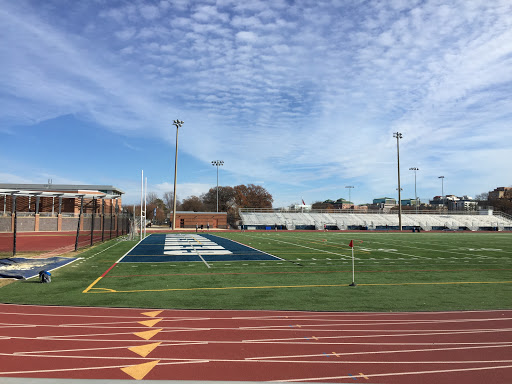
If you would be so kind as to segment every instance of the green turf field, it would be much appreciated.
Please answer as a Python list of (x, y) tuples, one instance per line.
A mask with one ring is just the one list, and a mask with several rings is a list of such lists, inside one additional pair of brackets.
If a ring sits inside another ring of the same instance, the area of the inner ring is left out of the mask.
[[(235, 261), (210, 263), (211, 269), (201, 262), (161, 263), (135, 263), (117, 264), (104, 278), (98, 278), (137, 242), (111, 240), (79, 255), (85, 259), (53, 272), (52, 284), (38, 284), (35, 279), (16, 283), (0, 288), (1, 302), (10, 303), (169, 308), (222, 309), (269, 309), (337, 311), (413, 311), (499, 309), (512, 308), (512, 233), (431, 233), (313, 232), (230, 232), (214, 234), (234, 240), (284, 259), (275, 261)], [(355, 275), (356, 287), (348, 287), (352, 280), (352, 261), (349, 243), (353, 238), (355, 246)]]

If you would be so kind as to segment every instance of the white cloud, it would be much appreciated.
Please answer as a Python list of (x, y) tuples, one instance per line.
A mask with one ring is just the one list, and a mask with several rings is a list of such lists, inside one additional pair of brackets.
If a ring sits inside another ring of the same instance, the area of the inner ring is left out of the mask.
[[(178, 114), (194, 129), (194, 136), (184, 137), (182, 150), (205, 163), (222, 150), (233, 175), (280, 185), (305, 185), (357, 178), (367, 191), (382, 191), (379, 195), (395, 192), (393, 131), (403, 131), (404, 161), (432, 167), (431, 174), (445, 167), (448, 158), (469, 173), (463, 165), (469, 153), (477, 153), (480, 142), (504, 156), (511, 151), (502, 136), (509, 137), (503, 122), (509, 120), (511, 107), (512, 5), (508, 2), (459, 1), (440, 5), (437, 1), (412, 1), (370, 2), (364, 7), (344, 2), (298, 2), (295, 6), (282, 2), (195, 1), (143, 2), (112, 9), (108, 1), (96, 14), (100, 16), (86, 34), (68, 31), (63, 23), (51, 23), (38, 16), (37, 3), (27, 10), (4, 1), (0, 16), (3, 39), (0, 53), (3, 59), (0, 96), (2, 128), (74, 113), (124, 135), (150, 135), (172, 142), (173, 138), (163, 127)], [(473, 178), (481, 178), (484, 166), (474, 166)], [(313, 192), (323, 189), (307, 187)], [(488, 179), (498, 178), (495, 172)]]
[(254, 32), (248, 31), (241, 31), (236, 34), (237, 41), (238, 40), (244, 42), (252, 43), (257, 41), (258, 37)]
[(153, 20), (159, 17), (160, 15), (160, 11), (158, 7), (156, 6), (148, 5), (144, 5), (140, 7), (141, 16), (142, 15), (145, 19), (149, 20)]
[(115, 35), (122, 40), (128, 40), (134, 36), (136, 32), (136, 29), (132, 27), (133, 28), (127, 28), (116, 32)]

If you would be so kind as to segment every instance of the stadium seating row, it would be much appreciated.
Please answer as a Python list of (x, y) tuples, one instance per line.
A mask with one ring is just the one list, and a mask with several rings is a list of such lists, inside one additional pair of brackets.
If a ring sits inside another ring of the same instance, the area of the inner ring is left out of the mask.
[[(357, 228), (366, 229), (391, 229), (399, 226), (398, 214), (373, 214), (339, 213), (291, 212), (275, 212), (271, 213), (255, 212), (240, 212), (243, 225), (247, 227), (279, 227), (289, 229), (303, 228), (316, 229), (332, 228), (341, 229), (353, 229)], [(416, 227), (424, 230), (441, 229), (450, 229), (457, 230), (461, 229), (476, 230), (493, 228), (499, 230), (512, 230), (512, 220), (499, 216), (492, 215), (428, 214), (409, 214), (402, 214), (402, 227)]]

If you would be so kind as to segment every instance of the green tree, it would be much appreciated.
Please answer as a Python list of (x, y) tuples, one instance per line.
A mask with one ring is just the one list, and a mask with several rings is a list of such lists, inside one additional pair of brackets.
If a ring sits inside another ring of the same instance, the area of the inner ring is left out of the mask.
[[(227, 212), (232, 209), (235, 203), (235, 191), (233, 187), (227, 186), (225, 187), (219, 186), (219, 191), (218, 195), (219, 201), (219, 212)], [(213, 187), (207, 192), (200, 196), (205, 206), (205, 210), (208, 211), (215, 212), (217, 209), (217, 188)]]

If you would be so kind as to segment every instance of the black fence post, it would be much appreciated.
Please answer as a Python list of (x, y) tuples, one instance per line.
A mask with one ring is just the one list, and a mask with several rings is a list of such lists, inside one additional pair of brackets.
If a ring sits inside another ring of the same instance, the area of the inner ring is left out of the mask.
[(109, 239), (113, 238), (112, 237), (112, 231), (113, 215), (113, 201), (111, 198), (111, 201), (110, 206), (111, 204), (110, 213), (110, 222), (109, 235)]
[(16, 197), (13, 193), (11, 196), (12, 204), (12, 209), (11, 216), (13, 216), (13, 226), (12, 231), (13, 229), (13, 258), (16, 254), (16, 247), (17, 227), (17, 223), (16, 204)]
[(83, 204), (84, 198), (82, 195), (81, 197), (80, 212), (79, 214), (77, 226), (77, 230), (75, 242), (75, 251), (79, 250), (78, 249), (79, 234), (80, 228), (81, 219), (83, 211)]
[(118, 201), (116, 198), (116, 210), (115, 208), (116, 216), (116, 237), (119, 237), (119, 210)]
[(106, 200), (102, 199), (102, 230), (101, 241), (104, 242), (105, 220), (104, 214), (105, 212), (105, 201)]
[(93, 245), (94, 229), (95, 214), (96, 208), (96, 200), (94, 196), (93, 199), (93, 203), (92, 214), (91, 229), (91, 233), (90, 246), (92, 246)]

